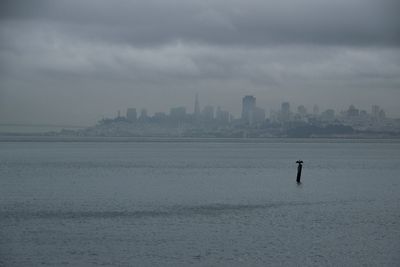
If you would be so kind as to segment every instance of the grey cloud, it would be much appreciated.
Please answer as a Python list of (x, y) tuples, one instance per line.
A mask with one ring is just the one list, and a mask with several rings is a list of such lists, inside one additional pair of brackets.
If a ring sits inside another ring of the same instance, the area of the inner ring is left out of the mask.
[(373, 102), (388, 107), (389, 114), (400, 114), (400, 108), (397, 103), (400, 96), (399, 9), (396, 1), (348, 0), (295, 0), (269, 1), (255, 0), (243, 1), (201, 0), (91, 1), (72, 0), (66, 1), (0, 1), (0, 121), (21, 121), (58, 122), (92, 124), (102, 115), (112, 114), (117, 110), (132, 106), (139, 108), (146, 106), (151, 111), (166, 111), (173, 105), (187, 105), (189, 111), (196, 92), (200, 93), (202, 104), (220, 105), (236, 114), (240, 114), (240, 99), (245, 94), (256, 94), (258, 103), (268, 110), (283, 101), (312, 105), (317, 102), (323, 107), (344, 107), (352, 103), (366, 107)]
[(55, 25), (66, 32), (86, 38), (108, 42), (126, 42), (133, 46), (148, 45), (160, 45), (177, 40), (217, 45), (260, 45), (294, 43), (303, 43), (343, 45), (400, 45), (400, 32), (399, 5), (393, 0), (374, 1), (368, 0), (329, 1), (325, 0), (303, 0), (265, 1), (257, 0), (241, 1), (237, 0), (229, 1), (218, 0), (214, 1), (187, 0), (105, 1), (59, 1), (41, 0), (39, 1), (4, 1), (1, 16), (3, 20), (26, 20), (46, 22)]

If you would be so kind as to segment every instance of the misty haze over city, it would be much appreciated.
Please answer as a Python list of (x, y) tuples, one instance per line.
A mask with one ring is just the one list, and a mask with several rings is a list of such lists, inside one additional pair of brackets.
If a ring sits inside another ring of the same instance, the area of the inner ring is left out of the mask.
[(125, 111), (127, 107), (146, 108), (149, 113), (168, 112), (171, 107), (185, 106), (188, 112), (193, 112), (194, 97), (197, 92), (202, 105), (220, 106), (239, 118), (241, 113), (243, 95), (257, 96), (257, 105), (267, 111), (278, 110), (282, 102), (290, 102), (293, 107), (304, 104), (310, 111), (316, 103), (323, 109), (346, 110), (351, 104), (369, 111), (374, 104), (384, 108), (389, 117), (400, 117), (400, 79), (400, 35), (399, 2), (394, 0), (373, 1), (363, 0), (242, 1), (149, 0), (141, 1), (1, 1), (0, 14), (0, 123), (14, 123), (92, 125), (102, 118), (115, 116), (117, 110)]
[(0, 266), (174, 266), (400, 266), (400, 181), (400, 0), (0, 0)]

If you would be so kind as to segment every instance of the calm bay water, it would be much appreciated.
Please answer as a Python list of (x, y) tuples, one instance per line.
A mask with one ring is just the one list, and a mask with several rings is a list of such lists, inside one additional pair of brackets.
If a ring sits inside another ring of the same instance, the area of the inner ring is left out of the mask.
[[(223, 143), (215, 142), (128, 142), (124, 143), (90, 142), (0, 142), (0, 266), (98, 266), (285, 266), (400, 266), (400, 142), (341, 142), (317, 140), (312, 142)], [(298, 158), (304, 161), (302, 184), (298, 186), (295, 182)]]

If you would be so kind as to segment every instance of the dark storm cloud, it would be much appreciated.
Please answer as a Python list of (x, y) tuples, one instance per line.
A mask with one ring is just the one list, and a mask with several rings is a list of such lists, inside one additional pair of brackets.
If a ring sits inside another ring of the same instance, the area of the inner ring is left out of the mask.
[(38, 21), (55, 25), (62, 30), (82, 37), (111, 42), (126, 42), (132, 45), (157, 45), (179, 40), (186, 42), (196, 42), (223, 45), (264, 45), (268, 44), (297, 43), (356, 45), (400, 45), (400, 33), (399, 4), (394, 0), (377, 1), (373, 0), (345, 0), (329, 1), (325, 0), (281, 1), (263, 1), (259, 0), (237, 1), (197, 1), (191, 0), (101, 1), (79, 1), (75, 0), (63, 1), (40, 0), (38, 1), (2, 1), (1, 16), (3, 20), (29, 20), (33, 23)]
[(257, 95), (257, 102), (268, 110), (284, 100), (310, 105), (317, 102), (326, 107), (344, 107), (350, 104), (369, 106), (371, 102), (387, 106), (393, 114), (400, 114), (400, 108), (397, 103), (400, 96), (400, 21), (398, 1), (394, 0), (284, 0), (278, 1), (244, 0), (147, 0), (139, 1), (117, 0), (68, 0), (4, 1), (0, 2), (0, 121), (30, 121), (90, 124), (100, 117), (130, 106), (141, 108), (145, 106), (152, 111), (168, 111), (169, 107), (191, 103), (196, 92), (200, 94), (203, 104), (221, 105), (236, 114), (240, 113), (240, 99), (245, 94)]

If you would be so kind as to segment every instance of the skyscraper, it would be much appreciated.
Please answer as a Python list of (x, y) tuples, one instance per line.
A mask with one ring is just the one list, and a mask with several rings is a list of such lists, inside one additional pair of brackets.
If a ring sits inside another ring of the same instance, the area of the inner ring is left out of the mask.
[(281, 105), (281, 122), (288, 122), (290, 119), (291, 114), (290, 107), (290, 103), (288, 102), (283, 102)]
[(355, 117), (359, 116), (359, 109), (355, 108), (355, 106), (354, 105), (350, 105), (347, 111), (347, 116), (350, 117)]
[(199, 118), (200, 114), (200, 107), (199, 102), (198, 95), (196, 92), (195, 99), (194, 113), (194, 117), (197, 118)]
[(175, 107), (170, 109), (170, 118), (175, 121), (184, 121), (186, 118), (186, 108), (184, 107)]
[(140, 121), (144, 122), (148, 120), (148, 116), (147, 111), (144, 107), (141, 111), (141, 113), (139, 119)]
[(203, 120), (208, 121), (212, 121), (214, 118), (214, 107), (209, 105), (208, 105), (204, 107), (202, 112), (202, 116)]
[(371, 114), (373, 118), (377, 118), (379, 117), (379, 113), (381, 109), (380, 108), (378, 105), (373, 105), (371, 110)]
[(248, 95), (242, 98), (242, 115), (241, 117), (243, 122), (247, 124), (252, 125), (254, 121), (254, 114), (256, 106), (256, 99), (254, 96)]
[(128, 121), (133, 122), (137, 120), (137, 115), (136, 108), (128, 108), (127, 111), (126, 116)]
[(260, 124), (264, 123), (265, 122), (266, 114), (264, 109), (257, 107), (256, 107), (254, 111), (254, 115), (253, 118), (255, 123)]
[(229, 123), (230, 119), (230, 115), (228, 111), (223, 110), (218, 106), (216, 113), (216, 120), (220, 123)]
[(319, 114), (319, 109), (318, 105), (314, 105), (313, 108), (313, 114), (314, 116), (318, 116)]

